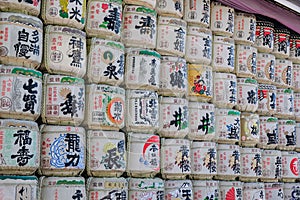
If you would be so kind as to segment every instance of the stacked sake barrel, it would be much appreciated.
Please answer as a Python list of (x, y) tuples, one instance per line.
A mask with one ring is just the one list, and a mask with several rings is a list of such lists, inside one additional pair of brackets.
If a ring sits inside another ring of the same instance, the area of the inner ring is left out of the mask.
[[(43, 199), (60, 198), (58, 193), (54, 192), (59, 182), (65, 185), (73, 184), (75, 186), (70, 191), (74, 197), (85, 195), (84, 177), (71, 178), (65, 177), (58, 178), (57, 176), (72, 176), (79, 175), (85, 168), (85, 130), (79, 126), (84, 118), (85, 100), (85, 86), (82, 78), (86, 70), (86, 34), (79, 29), (84, 29), (85, 13), (85, 2), (77, 1), (73, 3), (66, 2), (60, 8), (60, 2), (43, 2), (43, 8), (41, 13), (42, 19), (35, 18), (40, 14), (41, 3), (37, 1), (9, 1), (1, 4), (1, 10), (11, 12), (1, 12), (1, 46), (2, 50), (1, 61), (1, 104), (6, 106), (1, 107), (1, 136), (1, 175), (19, 175), (14, 177), (6, 176), (1, 177), (1, 197), (5, 199), (13, 196), (17, 199), (38, 199), (38, 193)], [(39, 190), (37, 178), (31, 175), (41, 175), (40, 182), (41, 190)], [(38, 67), (40, 71), (34, 70)], [(34, 121), (38, 121), (40, 126)], [(55, 176), (50, 178), (45, 176)]]
[(135, 199), (248, 199), (296, 198), (298, 194), (298, 153), (300, 149), (300, 137), (295, 137), (300, 131), (300, 36), (275, 23), (209, 0), (184, 1), (164, 0), (86, 0), (66, 1), (12, 1), (0, 3), (0, 64), (1, 95), (0, 100), (0, 196), (5, 199), (13, 196), (17, 199)]
[(43, 99), (42, 125), (40, 126), (41, 136), (41, 156), (39, 172), (40, 178), (40, 197), (43, 199), (56, 199), (78, 198), (86, 196), (85, 183), (85, 178), (80, 176), (85, 169), (86, 165), (86, 132), (84, 128), (80, 126), (84, 120), (86, 109), (86, 103), (85, 80), (83, 79), (87, 70), (87, 39), (86, 34), (83, 30), (86, 23), (87, 17), (86, 0), (81, 0), (77, 1), (44, 1), (42, 5), (42, 11), (41, 15), (45, 26), (44, 53), (41, 69), (44, 72)]
[(0, 6), (1, 11), (0, 16), (1, 20), (0, 25), (0, 47), (1, 51), (0, 64), (0, 80), (1, 84), (0, 111), (0, 133), (1, 137), (0, 150), (1, 157), (0, 166), (0, 185), (1, 190), (0, 195), (2, 199), (8, 199), (12, 198), (21, 199), (38, 199), (38, 178), (34, 176), (36, 171), (39, 167), (40, 159), (40, 133), (38, 125), (35, 121), (40, 117), (42, 110), (41, 106), (42, 102), (42, 73), (36, 69), (41, 65), (43, 52), (43, 22), (37, 17), (40, 12), (41, 3), (39, 1), (23, 2), (12, 1), (8, 2), (1, 1)]

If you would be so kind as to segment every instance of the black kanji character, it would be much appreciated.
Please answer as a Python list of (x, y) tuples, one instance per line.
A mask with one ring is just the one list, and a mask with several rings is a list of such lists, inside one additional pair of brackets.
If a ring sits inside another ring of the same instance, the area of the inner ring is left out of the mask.
[(13, 159), (17, 158), (17, 162), (19, 166), (24, 166), (28, 163), (29, 159), (30, 159), (35, 155), (31, 154), (28, 153), (30, 153), (29, 149), (26, 148), (26, 146), (22, 146), (17, 152), (17, 154), (13, 155), (11, 155), (12, 160)]

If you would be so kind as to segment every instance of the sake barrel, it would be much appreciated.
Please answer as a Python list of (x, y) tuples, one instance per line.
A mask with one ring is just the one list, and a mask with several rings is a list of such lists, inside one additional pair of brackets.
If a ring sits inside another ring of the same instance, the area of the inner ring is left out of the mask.
[(298, 64), (293, 63), (292, 74), (293, 72), (292, 76), (293, 78), (292, 82), (293, 86), (291, 87), (293, 87), (295, 92), (300, 92), (300, 65)]
[(151, 49), (155, 48), (157, 33), (157, 14), (155, 10), (143, 6), (131, 5), (125, 5), (123, 13), (123, 18), (122, 39), (122, 43), (127, 47), (136, 47), (147, 48)]
[(290, 55), (290, 31), (286, 28), (281, 27), (279, 26), (275, 26), (274, 31), (274, 45), (272, 54), (276, 56), (276, 58), (288, 58)]
[(256, 80), (260, 83), (270, 84), (274, 84), (275, 78), (275, 56), (271, 54), (267, 53), (258, 53), (257, 58), (257, 69)]
[(121, 176), (124, 171), (125, 173), (127, 159), (126, 158), (126, 149), (125, 138), (124, 133), (115, 131), (90, 130), (87, 130), (87, 162), (86, 166), (87, 172), (89, 176), (102, 177), (117, 177)]
[(172, 17), (181, 18), (183, 17), (184, 9), (184, 0), (179, 0), (175, 1), (171, 0), (157, 0), (156, 9), (159, 15), (162, 16), (168, 16)]
[(188, 94), (187, 98), (191, 101), (199, 101), (206, 102), (210, 101), (213, 97), (213, 76), (212, 67), (204, 65), (193, 64), (189, 64), (188, 67)]
[(232, 72), (234, 71), (235, 63), (235, 49), (234, 40), (228, 37), (216, 35), (213, 36), (213, 41), (212, 60), (211, 64), (212, 66), (214, 71), (221, 72)]
[(134, 132), (129, 132), (128, 135), (127, 152), (128, 150), (127, 168), (127, 172), (132, 177), (154, 177), (160, 170), (160, 138), (158, 135), (138, 133)]
[(265, 192), (264, 183), (256, 183), (253, 182), (249, 183), (244, 183), (243, 186), (243, 198), (246, 199), (258, 199), (265, 200)]
[(0, 2), (0, 9), (1, 11), (16, 12), (20, 12), (31, 15), (36, 16), (38, 16), (40, 13), (41, 5), (41, 1), (25, 1), (9, 0), (5, 0)]
[(8, 65), (12, 65), (23, 66), (29, 68), (38, 68), (41, 63), (42, 59), (43, 49), (43, 24), (41, 20), (35, 17), (19, 13), (15, 13), (1, 12), (0, 15), (0, 63)]
[(190, 141), (186, 139), (170, 139), (162, 138), (161, 143), (161, 173), (164, 179), (185, 179), (187, 175), (191, 174), (191, 160), (190, 145)]
[(252, 148), (242, 147), (244, 148), (240, 148), (241, 156), (241, 171), (240, 180), (246, 182), (250, 182), (254, 181), (255, 182), (259, 180), (262, 176), (262, 170), (263, 172), (262, 165), (262, 160), (261, 153), (261, 149), (257, 148)]
[(220, 108), (232, 108), (237, 105), (237, 79), (235, 74), (229, 73), (224, 73), (214, 72), (213, 75), (214, 84), (213, 91), (213, 96), (212, 101), (214, 105)]
[[(296, 137), (296, 146), (295, 151), (300, 152), (300, 137)], [(300, 134), (300, 124), (298, 121), (296, 124), (296, 136)]]
[(292, 62), (286, 59), (276, 59), (275, 63), (275, 80), (274, 85), (275, 85), (280, 88), (292, 88), (293, 86), (293, 67)]
[(217, 175), (214, 177), (219, 180), (234, 180), (240, 176), (241, 171), (241, 167), (240, 162), (241, 162), (240, 151), (240, 147), (237, 145), (222, 144), (218, 144), (217, 151), (217, 164), (218, 162), (217, 169)]
[(296, 121), (300, 121), (300, 94), (299, 92), (295, 92), (297, 93), (294, 93), (294, 113), (295, 119)]
[(293, 151), (283, 151), (281, 152), (282, 156), (282, 181), (287, 182), (294, 182), (298, 179), (299, 175), (299, 162), (298, 153)]
[(148, 199), (164, 199), (164, 182), (162, 179), (158, 178), (149, 179), (141, 178), (129, 178), (128, 181), (128, 195), (129, 199), (133, 200)]
[(159, 101), (157, 93), (153, 91), (143, 90), (126, 90), (126, 107), (127, 105), (126, 114), (126, 124), (125, 129), (128, 131), (133, 131), (149, 133), (154, 133), (159, 127)]
[(88, 64), (86, 76), (87, 83), (105, 84), (117, 86), (123, 83), (124, 78), (125, 58), (125, 50), (123, 44), (118, 42), (97, 38), (93, 38), (88, 41)]
[(39, 198), (39, 186), (37, 177), (33, 176), (0, 176), (0, 190), (1, 198), (6, 199), (25, 199), (38, 200)]
[(46, 177), (44, 176), (40, 178), (40, 194), (41, 199), (45, 200), (64, 199), (78, 199), (85, 200), (87, 199), (86, 192), (85, 183), (85, 179), (82, 177)]
[(152, 90), (157, 91), (159, 87), (160, 69), (160, 54), (155, 51), (153, 51), (146, 49), (139, 49), (134, 48), (134, 49), (126, 49), (125, 74), (125, 84), (126, 88), (131, 89), (141, 89)]
[(255, 79), (247, 78), (237, 78), (237, 104), (236, 108), (241, 111), (251, 112), (255, 112), (257, 110), (258, 106), (258, 85), (256, 80)]
[(50, 25), (46, 27), (45, 31), (44, 50), (44, 58), (42, 68), (47, 69), (48, 73), (55, 74), (67, 75), (81, 78), (85, 75), (87, 66), (87, 64), (86, 33), (75, 28), (71, 28), (64, 26), (54, 26)]
[(241, 131), (240, 144), (241, 146), (246, 147), (254, 147), (259, 143), (260, 135), (260, 124), (259, 115), (254, 113), (246, 112), (242, 112), (240, 116), (240, 120), (241, 128), (240, 133)]
[(247, 77), (252, 78), (256, 77), (257, 69), (257, 50), (255, 47), (248, 45), (242, 45), (237, 44), (235, 47), (236, 51), (235, 58), (235, 68), (234, 72), (236, 73), (237, 77)]
[(213, 142), (208, 142), (204, 141), (204, 142), (197, 141), (193, 141), (191, 145), (191, 176), (195, 179), (212, 179), (215, 174), (216, 176), (217, 172), (217, 164), (218, 166), (217, 159), (217, 144)]
[(190, 180), (166, 180), (165, 183), (165, 198), (163, 198), (167, 200), (188, 199), (194, 199), (193, 194), (193, 190), (192, 181)]
[(289, 59), (293, 61), (292, 62), (299, 64), (300, 62), (300, 35), (296, 33), (291, 33), (290, 38), (290, 52)]
[(118, 130), (124, 127), (125, 123), (124, 121), (125, 107), (125, 90), (122, 88), (116, 86), (112, 86), (100, 84), (91, 84), (86, 86), (86, 98), (88, 103), (86, 107), (85, 117), (84, 120), (83, 125), (89, 129), (98, 130), (96, 129), (107, 130)]
[(47, 1), (42, 4), (41, 16), (45, 24), (51, 24), (58, 25), (67, 26), (75, 28), (82, 30), (84, 28), (86, 21), (86, 0), (68, 1), (65, 2), (57, 0), (52, 0), (54, 1)]
[(122, 4), (122, 0), (93, 0), (87, 2), (87, 11), (86, 24), (85, 28), (86, 32), (89, 37), (97, 37), (109, 39), (119, 40), (121, 36), (122, 20), (122, 13), (123, 9)]
[(294, 150), (296, 146), (296, 122), (293, 120), (278, 119), (278, 144), (277, 148), (280, 150)]
[(283, 188), (284, 184), (282, 183), (277, 183), (273, 182), (275, 183), (265, 183), (265, 188), (266, 200), (270, 200), (275, 199), (282, 200), (284, 199), (284, 195)]
[(215, 108), (214, 104), (205, 103), (197, 102), (189, 102), (189, 120), (190, 130), (188, 134), (189, 139), (194, 140), (210, 141), (214, 139), (215, 137)]
[(256, 33), (255, 37), (256, 37), (255, 41), (255, 45), (259, 52), (263, 52), (268, 53), (272, 52), (274, 47), (274, 23), (271, 22), (266, 20), (257, 20), (256, 23)]
[(276, 102), (276, 111), (275, 116), (286, 119), (289, 119), (294, 117), (294, 93), (292, 89), (277, 89)]
[(234, 11), (235, 11), (233, 7), (227, 6), (221, 3), (216, 1), (212, 1), (211, 4), (211, 16), (210, 27), (214, 34), (218, 35), (222, 35), (230, 37), (233, 36), (234, 32), (234, 17), (235, 19)]
[(0, 89), (1, 93), (0, 102), (0, 118), (10, 118), (26, 120), (30, 120), (34, 121), (39, 117), (41, 112), (42, 96), (42, 73), (36, 70), (26, 68), (17, 66), (8, 66), (0, 65), (0, 79), (1, 85)]
[(256, 22), (256, 18), (255, 15), (243, 12), (235, 12), (234, 21), (234, 32), (233, 37), (235, 41), (235, 43), (240, 44), (244, 44), (253, 45), (255, 41)]
[(101, 178), (91, 177), (87, 179), (86, 186), (87, 199), (90, 200), (97, 199), (114, 198), (127, 199), (128, 197), (128, 184), (126, 179), (121, 177), (122, 178)]
[(39, 173), (46, 176), (77, 176), (81, 174), (85, 168), (86, 152), (86, 137), (84, 128), (80, 127), (62, 126), (47, 125), (43, 124), (40, 129), (41, 133), (41, 162), (39, 170)]
[(43, 100), (43, 104), (42, 119), (44, 123), (52, 124), (57, 125), (70, 125), (79, 126), (84, 119), (85, 103), (85, 87), (83, 79), (69, 76), (59, 75), (54, 75), (44, 74), (44, 82), (43, 89), (44, 93)]
[(263, 150), (262, 153), (262, 163), (263, 173), (261, 179), (264, 182), (275, 182), (279, 181), (282, 177), (282, 160), (281, 151), (275, 150)]
[(187, 100), (183, 98), (165, 97), (160, 97), (159, 100), (160, 114), (159, 118), (160, 120), (158, 132), (161, 137), (179, 138), (183, 138), (188, 134), (189, 130), (189, 126), (188, 119), (189, 115), (188, 102)]
[(283, 187), (284, 199), (296, 199), (300, 197), (300, 184), (298, 183), (284, 183)]
[(194, 196), (194, 200), (203, 199), (203, 200), (211, 198), (213, 199), (217, 199), (218, 198), (220, 194), (219, 189), (219, 181), (211, 180), (192, 180), (193, 190)]
[(160, 81), (158, 93), (161, 95), (166, 96), (170, 96), (181, 97), (187, 94), (188, 83), (187, 82), (187, 69), (186, 60), (180, 57), (168, 56), (163, 56), (161, 57), (160, 76), (159, 81)]
[(267, 115), (271, 115), (275, 113), (276, 111), (276, 98), (277, 90), (276, 86), (272, 85), (264, 84), (258, 84), (258, 107), (256, 112), (260, 114)]
[(0, 119), (0, 136), (1, 140), (0, 147), (0, 170), (1, 174), (16, 175), (33, 175), (38, 168), (40, 164), (40, 135), (38, 125), (36, 122), (31, 121), (8, 119)]
[(232, 199), (243, 199), (243, 184), (245, 183), (238, 181), (220, 181), (219, 183), (220, 199), (227, 199), (225, 198)]
[(209, 28), (210, 22), (211, 9), (210, 8), (210, 0), (206, 0), (202, 1), (201, 0), (197, 0), (195, 1), (184, 1), (184, 15), (183, 17), (185, 21), (189, 24), (193, 24), (198, 25), (202, 27)]
[(215, 129), (216, 135), (215, 139), (218, 143), (233, 144), (238, 144), (238, 143), (240, 139), (240, 130), (241, 126), (240, 121), (240, 111), (231, 109), (220, 109), (216, 108), (215, 111)]
[(186, 52), (185, 56), (186, 60), (190, 63), (194, 63), (208, 65), (211, 63), (212, 57), (212, 32), (208, 29), (202, 28), (198, 26), (193, 26), (189, 25), (187, 30), (186, 43)]
[(260, 137), (260, 142), (258, 143), (258, 147), (264, 149), (274, 149), (277, 147), (278, 143), (278, 118), (269, 116), (260, 116), (259, 118), (260, 122), (259, 135), (260, 133), (259, 139)]
[(183, 57), (185, 55), (186, 43), (186, 31), (187, 23), (183, 20), (170, 17), (160, 16), (159, 15), (158, 20), (157, 38), (156, 45), (156, 51), (157, 51), (162, 55), (170, 55)]

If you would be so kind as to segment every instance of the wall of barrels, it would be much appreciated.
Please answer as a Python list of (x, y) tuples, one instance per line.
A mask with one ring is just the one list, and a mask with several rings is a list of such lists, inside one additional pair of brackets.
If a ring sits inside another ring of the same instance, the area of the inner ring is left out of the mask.
[(65, 200), (201, 200), (300, 199), (299, 166), (300, 150), (300, 120), (300, 35), (270, 19), (239, 11), (215, 1), (204, 0), (58, 0), (0, 0), (0, 7), (0, 200), (18, 199)]

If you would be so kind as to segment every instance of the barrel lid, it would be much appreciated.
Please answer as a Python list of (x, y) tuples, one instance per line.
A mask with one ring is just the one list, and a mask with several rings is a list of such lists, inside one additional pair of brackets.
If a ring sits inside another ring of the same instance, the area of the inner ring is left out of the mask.
[(0, 65), (0, 74), (16, 74), (26, 76), (34, 77), (40, 79), (42, 79), (42, 72), (41, 72), (37, 70), (23, 67), (19, 66), (14, 66)]
[(165, 104), (181, 105), (185, 105), (188, 106), (188, 100), (183, 98), (170, 97), (166, 97), (160, 96), (160, 103)]
[(223, 43), (229, 45), (234, 45), (234, 39), (233, 39), (229, 37), (218, 35), (214, 35), (213, 38), (213, 42), (216, 43)]
[(133, 141), (144, 141), (149, 139), (150, 138), (151, 138), (150, 142), (155, 143), (159, 143), (160, 141), (160, 137), (157, 135), (150, 134), (144, 133), (129, 132), (128, 134), (127, 132), (128, 138), (128, 142)]
[(53, 185), (53, 184), (57, 186), (75, 186), (84, 187), (85, 185), (85, 179), (82, 177), (42, 177), (42, 185), (45, 186), (49, 186), (48, 182), (49, 184), (50, 182), (52, 187)]
[(238, 82), (245, 83), (253, 84), (257, 85), (257, 80), (250, 78), (237, 78), (237, 82), (240, 83)]
[(42, 31), (43, 27), (43, 24), (41, 20), (37, 17), (32, 16), (24, 14), (19, 13), (5, 12), (0, 12), (0, 17), (1, 21), (6, 21), (11, 23), (20, 24), (33, 27), (34, 28), (41, 29)]
[(120, 42), (109, 40), (108, 40), (94, 37), (90, 39), (91, 46), (92, 45), (105, 45), (112, 48), (122, 50), (120, 51), (125, 51), (125, 49), (124, 45)]
[(86, 34), (85, 32), (78, 29), (65, 26), (58, 26), (52, 25), (48, 25), (45, 30), (45, 34), (49, 34), (53, 32), (58, 32), (56, 33), (60, 32), (62, 34), (69, 34), (74, 35), (78, 37), (84, 37), (82, 38), (86, 39)]
[(163, 190), (164, 188), (164, 181), (162, 179), (158, 178), (151, 179), (133, 178), (129, 178), (128, 182), (129, 184), (129, 189), (146, 190)]
[[(114, 178), (105, 178), (93, 177), (89, 177), (87, 181), (87, 185), (88, 189), (126, 189), (127, 191), (128, 187), (128, 184), (126, 179), (122, 177)], [(101, 183), (100, 185), (97, 183)]]
[(181, 19), (171, 17), (163, 16), (159, 16), (158, 25), (166, 25), (177, 26), (177, 27), (179, 26), (184, 29), (186, 29), (187, 25), (187, 22)]
[[(103, 2), (116, 3), (121, 5), (122, 4), (122, 0), (100, 0)], [(90, 2), (95, 1), (95, 2), (99, 2), (99, 0), (89, 0)]]
[(142, 55), (147, 56), (151, 56), (155, 57), (159, 59), (161, 58), (161, 55), (156, 51), (147, 49), (137, 48), (127, 48), (126, 50), (126, 54), (132, 56)]
[(186, 64), (186, 60), (184, 58), (173, 56), (161, 56), (161, 63), (166, 62), (180, 62), (184, 64), (185, 66)]
[(215, 108), (214, 104), (202, 102), (191, 102), (190, 100), (189, 105), (188, 103), (189, 108), (202, 109), (204, 107), (208, 107), (208, 109), (213, 109)]
[(61, 126), (51, 125), (42, 124), (40, 128), (42, 134), (44, 132), (50, 132), (48, 133), (55, 132), (53, 133), (65, 132), (69, 132), (80, 133), (84, 134), (85, 133), (85, 129), (82, 127), (65, 126)]
[(258, 84), (258, 89), (261, 90), (265, 89), (270, 90), (277, 90), (277, 87), (273, 85), (263, 84)]
[(88, 138), (90, 138), (92, 140), (96, 138), (103, 139), (107, 139), (111, 140), (114, 139), (125, 140), (125, 134), (122, 132), (115, 131), (103, 130), (88, 130), (87, 133)]
[(37, 177), (35, 176), (0, 176), (0, 180), (10, 180), (8, 179), (13, 180), (26, 180), (24, 181), (29, 180), (38, 181)]
[(172, 189), (187, 188), (192, 188), (192, 181), (190, 180), (166, 180), (165, 183), (165, 189)]
[[(60, 75), (44, 74), (44, 79), (47, 83), (48, 82), (51, 80), (55, 80), (55, 83), (56, 82), (58, 82), (62, 84), (77, 84), (84, 85), (84, 79), (76, 77)], [(60, 80), (58, 81), (56, 81), (56, 80)]]
[(156, 17), (157, 13), (155, 10), (144, 6), (132, 5), (125, 5), (124, 10), (125, 13), (130, 12), (137, 12), (147, 14), (149, 14), (155, 17)]
[(29, 129), (37, 131), (39, 131), (39, 128), (37, 123), (33, 121), (18, 120), (12, 119), (0, 119), (0, 128), (8, 128), (13, 129), (11, 128), (20, 129)]
[(237, 110), (221, 108), (216, 108), (215, 111), (215, 115), (227, 115), (236, 116), (240, 116), (241, 112)]
[(96, 92), (111, 93), (123, 95), (125, 95), (125, 89), (117, 86), (106, 85), (102, 84), (90, 84), (86, 85), (87, 90), (92, 93)]
[(265, 116), (261, 116), (259, 117), (260, 121), (272, 122), (276, 122), (277, 123), (278, 122), (278, 118), (276, 117)]
[(136, 98), (142, 98), (147, 99), (151, 98), (154, 99), (158, 99), (158, 95), (157, 92), (153, 91), (143, 90), (126, 90), (126, 95), (127, 99)]
[(191, 149), (196, 148), (205, 148), (203, 147), (208, 148), (216, 148), (217, 146), (218, 145), (214, 142), (202, 141), (204, 142), (200, 141), (202, 142), (198, 141), (193, 141), (191, 144)]
[(212, 36), (212, 31), (210, 29), (204, 28), (200, 26), (192, 25), (188, 25), (187, 31), (189, 33), (187, 34), (200, 35), (198, 36), (205, 35), (207, 36), (208, 35)]

